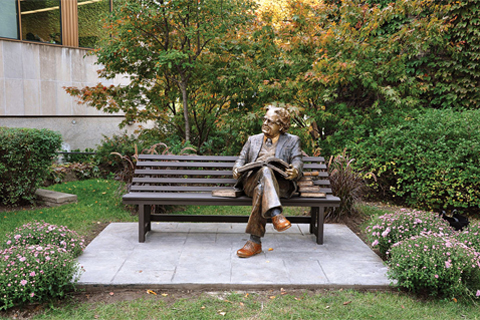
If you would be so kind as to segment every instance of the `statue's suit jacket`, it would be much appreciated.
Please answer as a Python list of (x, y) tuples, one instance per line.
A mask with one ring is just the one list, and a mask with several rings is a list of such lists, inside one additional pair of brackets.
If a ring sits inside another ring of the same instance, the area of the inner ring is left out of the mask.
[[(280, 135), (279, 139), (278, 139), (275, 151), (275, 157), (283, 160), (292, 165), (298, 172), (297, 180), (302, 176), (303, 164), (300, 137), (286, 133)], [(235, 163), (234, 168), (239, 167), (252, 162), (255, 162), (259, 155), (265, 135), (262, 133), (249, 137), (248, 139)], [(292, 181), (292, 187), (289, 193), (290, 196), (296, 191), (297, 187), (295, 181)], [(238, 181), (236, 186), (241, 187), (243, 179), (245, 175), (243, 175)]]

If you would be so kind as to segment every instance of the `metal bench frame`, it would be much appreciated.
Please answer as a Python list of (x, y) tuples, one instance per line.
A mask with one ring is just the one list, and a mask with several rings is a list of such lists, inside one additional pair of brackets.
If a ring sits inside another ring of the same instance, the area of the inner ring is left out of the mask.
[[(151, 230), (151, 221), (176, 222), (210, 222), (233, 223), (247, 223), (249, 216), (222, 216), (167, 214), (152, 214), (151, 209), (152, 205), (187, 205), (252, 206), (252, 199), (246, 196), (234, 198), (215, 197), (211, 195), (211, 191), (216, 188), (232, 187), (236, 181), (232, 176), (232, 168), (237, 157), (229, 156), (202, 156), (148, 155), (139, 155), (130, 191), (123, 196), (123, 204), (138, 205), (139, 227), (139, 242), (145, 242), (146, 233)], [(322, 191), (327, 194), (325, 198), (308, 198), (296, 196), (289, 199), (282, 199), (282, 206), (305, 207), (311, 207), (310, 216), (298, 216), (286, 217), (293, 223), (310, 224), (310, 233), (315, 234), (317, 244), (323, 244), (323, 235), (324, 213), (326, 208), (339, 206), (340, 199), (332, 195), (327, 169), (323, 157), (303, 157), (305, 172), (316, 171), (320, 173), (314, 183), (320, 186)]]

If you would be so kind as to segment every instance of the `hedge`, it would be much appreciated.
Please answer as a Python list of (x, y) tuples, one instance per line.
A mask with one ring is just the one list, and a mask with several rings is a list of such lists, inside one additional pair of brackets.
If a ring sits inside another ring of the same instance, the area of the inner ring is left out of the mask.
[(13, 205), (26, 202), (33, 202), (35, 198), (35, 192), (39, 187), (48, 174), (48, 169), (52, 163), (52, 161), (61, 145), (62, 139), (60, 134), (46, 129), (9, 128), (1, 127), (0, 130), (0, 202), (6, 205)]
[(359, 165), (374, 173), (378, 179), (374, 186), (386, 196), (403, 200), (407, 205), (422, 209), (433, 210), (460, 208), (466, 208), (462, 211), (476, 211), (480, 205), (480, 110), (474, 110), (459, 112), (451, 110), (429, 110), (414, 119), (408, 119), (396, 126), (381, 131), (377, 134), (352, 148), (352, 153), (357, 159)]

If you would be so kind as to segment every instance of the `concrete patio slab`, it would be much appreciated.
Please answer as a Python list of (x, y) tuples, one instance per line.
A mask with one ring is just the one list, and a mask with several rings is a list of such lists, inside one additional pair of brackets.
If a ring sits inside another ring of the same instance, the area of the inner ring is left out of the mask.
[(138, 243), (138, 223), (113, 223), (106, 227), (87, 247), (78, 260), (85, 271), (81, 274), (78, 285), (87, 290), (102, 289), (106, 287), (158, 287), (176, 289), (226, 289), (235, 290), (248, 289), (291, 288), (323, 288), (390, 289), (390, 282), (386, 276), (387, 268), (375, 253), (345, 225), (335, 224), (325, 224), (325, 245), (316, 245), (314, 236), (309, 234), (307, 225), (294, 224), (287, 232), (279, 233), (269, 226), (262, 244), (263, 252), (246, 260), (236, 257), (236, 250), (242, 247), (248, 237), (244, 232), (246, 224), (198, 223), (158, 223), (152, 223), (152, 231), (148, 233), (145, 243)]

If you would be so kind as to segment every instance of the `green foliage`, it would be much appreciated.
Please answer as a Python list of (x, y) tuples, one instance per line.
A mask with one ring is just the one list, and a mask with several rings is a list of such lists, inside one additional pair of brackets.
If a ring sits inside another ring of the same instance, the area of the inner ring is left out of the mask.
[(430, 232), (448, 234), (453, 234), (454, 231), (446, 221), (438, 218), (435, 214), (428, 212), (402, 209), (394, 213), (385, 214), (372, 220), (366, 230), (369, 240), (372, 241), (372, 247), (377, 248), (384, 257), (392, 246), (396, 243), (410, 238), (419, 235), (423, 232)]
[(422, 64), (419, 68), (418, 74), (423, 72), (425, 80), (429, 82), (431, 86), (426, 96), (431, 102), (432, 106), (437, 107), (460, 109), (465, 108), (478, 110), (480, 98), (480, 37), (479, 30), (480, 0), (448, 0), (449, 6), (444, 18), (449, 27), (443, 37), (448, 41), (448, 45), (439, 47), (432, 51), (425, 57), (419, 60)]
[(362, 173), (353, 168), (352, 163), (356, 160), (348, 157), (345, 151), (341, 155), (337, 155), (329, 165), (329, 177), (333, 194), (341, 198), (340, 206), (328, 213), (326, 218), (330, 220), (337, 221), (343, 218), (360, 214), (359, 213), (354, 205), (359, 201), (366, 191), (366, 187)]
[(8, 128), (0, 127), (0, 201), (4, 204), (17, 204), (22, 201), (31, 202), (35, 199), (35, 192), (47, 176), (49, 168), (61, 144), (62, 139), (59, 133), (44, 129)]
[(352, 146), (352, 152), (359, 161), (360, 166), (374, 173), (377, 177), (377, 181), (374, 185), (384, 197), (396, 198), (404, 201), (410, 206), (432, 210), (459, 208), (464, 208), (468, 210), (476, 210), (480, 204), (480, 189), (478, 183), (480, 175), (480, 111), (469, 111), (457, 112), (450, 110), (428, 110), (424, 114), (420, 114), (415, 118), (406, 119), (400, 124), (384, 130), (361, 143)]
[(398, 285), (416, 293), (426, 293), (433, 296), (451, 299), (458, 297), (477, 299), (480, 295), (480, 258), (473, 248), (469, 248), (454, 238), (432, 233), (417, 236), (393, 245), (390, 251), (388, 263), (389, 267), (388, 276), (398, 281)]
[(6, 236), (7, 240), (0, 245), (0, 309), (7, 309), (13, 306), (34, 302), (43, 302), (53, 298), (63, 298), (67, 292), (71, 291), (78, 276), (79, 268), (74, 258), (79, 256), (84, 246), (83, 240), (74, 232), (64, 227), (45, 223), (33, 222), (16, 229), (13, 233)]
[(201, 146), (208, 138), (210, 127), (215, 120), (228, 111), (230, 96), (218, 96), (207, 88), (219, 88), (217, 79), (220, 75), (213, 63), (227, 64), (220, 54), (224, 51), (212, 49), (229, 39), (231, 34), (235, 34), (240, 26), (245, 24), (253, 18), (251, 9), (255, 6), (252, 1), (228, 0), (199, 1), (195, 3), (189, 0), (175, 0), (166, 2), (126, 0), (116, 2), (114, 10), (104, 23), (107, 33), (95, 53), (98, 58), (98, 62), (104, 66), (101, 72), (102, 77), (110, 79), (118, 75), (129, 74), (130, 84), (106, 87), (102, 83), (94, 87), (76, 88), (67, 88), (68, 92), (95, 107), (109, 113), (122, 111), (126, 114), (124, 124), (130, 121), (158, 120), (162, 125), (169, 123), (175, 126), (178, 135), (189, 141), (195, 137), (197, 147)]
[(287, 65), (289, 71), (281, 73), (274, 79), (268, 79), (259, 87), (264, 91), (268, 91), (272, 98), (294, 104), (301, 108), (306, 127), (310, 125), (324, 156), (339, 154), (348, 143), (361, 141), (383, 127), (399, 121), (414, 110), (421, 107), (421, 95), (428, 87), (424, 80), (410, 71), (408, 63), (411, 59), (425, 55), (434, 47), (443, 46), (447, 41), (442, 37), (446, 28), (443, 19), (445, 8), (434, 1), (397, 1), (384, 8), (369, 5), (360, 0), (346, 0), (339, 3), (326, 3), (312, 4), (305, 1), (291, 1), (286, 11), (287, 17), (275, 28), (279, 52), (276, 62), (280, 68)]
[(99, 168), (96, 163), (90, 162), (79, 163), (78, 161), (73, 163), (61, 164), (53, 164), (50, 169), (49, 175), (47, 181), (51, 183), (58, 183), (65, 182), (65, 179), (70, 180), (82, 180), (94, 178), (98, 178), (101, 176), (101, 172)]
[(115, 172), (123, 169), (123, 163), (121, 159), (112, 153), (114, 152), (131, 157), (132, 159), (135, 154), (138, 154), (147, 149), (160, 142), (161, 136), (156, 130), (144, 130), (138, 135), (128, 135), (126, 132), (122, 134), (114, 135), (111, 137), (104, 136), (104, 138), (98, 146), (97, 146), (95, 158), (101, 168), (110, 172)]

